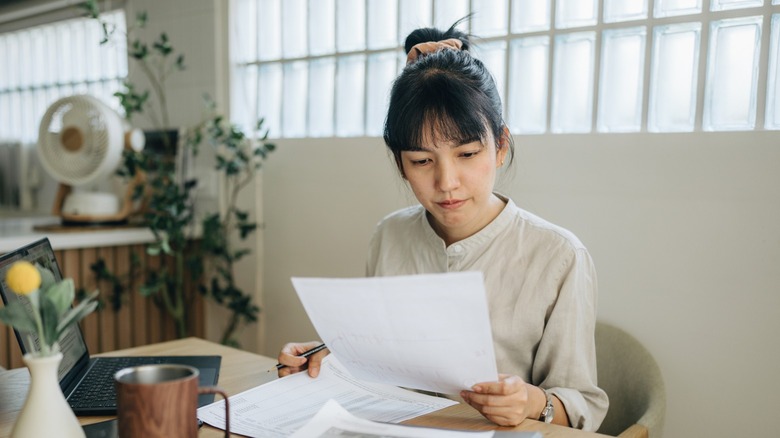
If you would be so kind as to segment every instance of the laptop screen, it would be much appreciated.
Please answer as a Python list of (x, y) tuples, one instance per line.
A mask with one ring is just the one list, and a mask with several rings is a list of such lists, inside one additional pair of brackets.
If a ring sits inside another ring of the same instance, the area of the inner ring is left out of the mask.
[[(53, 275), (56, 281), (60, 281), (62, 276), (48, 238), (44, 238), (10, 253), (0, 256), (0, 294), (4, 303), (21, 299), (8, 288), (5, 280), (6, 272), (15, 261), (25, 260), (41, 268), (49, 270)], [(63, 336), (59, 342), (63, 357), (58, 370), (58, 378), (61, 382), (63, 377), (73, 368), (82, 357), (87, 356), (87, 348), (78, 325), (74, 323)], [(39, 337), (35, 334), (21, 333), (15, 330), (23, 354), (39, 349)]]

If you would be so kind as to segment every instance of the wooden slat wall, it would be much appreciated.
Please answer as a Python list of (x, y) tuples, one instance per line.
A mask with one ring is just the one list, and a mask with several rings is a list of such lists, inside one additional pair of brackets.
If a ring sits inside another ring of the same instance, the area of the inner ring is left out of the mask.
[[(122, 305), (119, 311), (115, 312), (112, 305), (113, 290), (108, 282), (97, 284), (89, 266), (102, 257), (110, 271), (123, 278), (130, 270), (130, 262), (133, 252), (140, 259), (141, 265), (138, 269), (139, 273), (161, 268), (159, 258), (147, 256), (143, 245), (62, 250), (54, 251), (64, 278), (73, 278), (76, 289), (83, 288), (88, 293), (96, 289), (100, 289), (103, 306), (101, 310), (86, 317), (81, 323), (82, 331), (91, 354), (176, 339), (175, 322), (156, 306), (152, 299), (139, 295), (138, 290), (145, 280), (141, 278), (130, 278), (128, 288), (123, 295)], [(203, 299), (191, 281), (186, 282), (188, 310), (190, 317), (188, 324), (190, 335), (203, 337), (205, 332)], [(23, 366), (20, 351), (13, 330), (0, 323), (0, 367), (15, 368)], [(165, 264), (172, 263), (172, 260), (164, 260)]]

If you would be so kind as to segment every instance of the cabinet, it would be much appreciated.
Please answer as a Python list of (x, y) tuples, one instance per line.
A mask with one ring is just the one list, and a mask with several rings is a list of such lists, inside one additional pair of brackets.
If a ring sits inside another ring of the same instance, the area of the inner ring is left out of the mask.
[[(177, 338), (173, 320), (153, 302), (153, 298), (143, 296), (137, 291), (145, 279), (139, 275), (130, 278), (128, 287), (120, 297), (121, 305), (117, 311), (111, 303), (114, 298), (111, 284), (107, 282), (97, 284), (90, 266), (100, 258), (104, 260), (109, 270), (121, 278), (126, 278), (131, 269), (131, 260), (136, 257), (141, 267), (136, 272), (141, 273), (148, 271), (144, 267), (159, 269), (164, 260), (146, 255), (144, 242), (126, 243), (128, 232), (116, 239), (113, 245), (106, 235), (99, 238), (96, 234), (85, 231), (77, 234), (84, 236), (80, 239), (74, 234), (66, 236), (52, 234), (48, 235), (64, 278), (73, 278), (77, 290), (82, 287), (87, 293), (99, 288), (102, 304), (98, 311), (91, 314), (80, 323), (83, 334), (91, 354), (155, 343)], [(187, 284), (189, 325), (189, 332), (191, 336), (205, 337), (205, 314), (203, 298), (197, 291), (197, 284)], [(23, 366), (20, 350), (12, 329), (0, 323), (0, 367), (14, 368)], [(30, 234), (25, 241), (29, 243), (43, 236)], [(82, 247), (75, 247), (67, 242), (83, 242)], [(10, 252), (13, 248), (1, 247), (0, 253)]]

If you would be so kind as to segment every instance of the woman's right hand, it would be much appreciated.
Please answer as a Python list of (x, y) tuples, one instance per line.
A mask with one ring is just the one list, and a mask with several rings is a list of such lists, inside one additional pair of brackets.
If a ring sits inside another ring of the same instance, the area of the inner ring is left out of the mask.
[(313, 341), (302, 343), (289, 343), (284, 346), (280, 352), (278, 358), (278, 362), (285, 366), (278, 370), (278, 376), (282, 377), (308, 369), (309, 376), (316, 377), (319, 373), (322, 360), (329, 354), (329, 350), (325, 349), (314, 354), (306, 358), (299, 355), (316, 347), (322, 343), (318, 341)]

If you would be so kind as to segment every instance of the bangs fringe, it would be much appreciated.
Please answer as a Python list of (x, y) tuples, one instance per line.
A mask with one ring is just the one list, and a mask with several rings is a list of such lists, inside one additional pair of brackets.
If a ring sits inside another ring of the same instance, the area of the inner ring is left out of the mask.
[(386, 139), (391, 149), (398, 151), (418, 151), (431, 142), (435, 143), (450, 142), (458, 145), (479, 141), (484, 142), (488, 136), (489, 124), (482, 114), (482, 108), (475, 108), (468, 105), (469, 100), (461, 98), (465, 94), (473, 94), (473, 90), (464, 89), (463, 83), (451, 80), (446, 72), (441, 70), (425, 72), (425, 86), (419, 87), (414, 95), (408, 95), (404, 105), (395, 118), (387, 120)]

